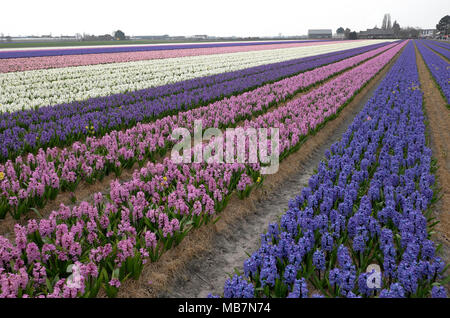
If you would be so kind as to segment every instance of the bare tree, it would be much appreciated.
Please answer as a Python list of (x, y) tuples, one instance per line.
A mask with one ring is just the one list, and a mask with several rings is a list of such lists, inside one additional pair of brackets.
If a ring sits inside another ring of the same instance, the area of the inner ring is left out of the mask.
[(396, 21), (394, 21), (393, 26), (392, 28), (395, 36), (398, 37), (400, 34), (401, 29), (399, 23)]
[(389, 13), (388, 13), (384, 15), (382, 25), (381, 29), (382, 28), (384, 30), (390, 30), (392, 28), (391, 17)]
[(381, 29), (385, 30), (387, 27), (387, 15), (385, 14), (383, 18)]

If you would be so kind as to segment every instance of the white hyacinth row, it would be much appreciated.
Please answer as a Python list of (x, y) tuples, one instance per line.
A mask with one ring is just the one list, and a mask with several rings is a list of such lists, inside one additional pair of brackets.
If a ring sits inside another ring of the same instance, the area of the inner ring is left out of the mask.
[(39, 70), (6, 73), (0, 74), (0, 112), (27, 109), (82, 100), (154, 87), (199, 77), (234, 71), (256, 66), (327, 53), (364, 46), (387, 41), (385, 40), (369, 40), (350, 42), (269, 50), (197, 56), (117, 63)]

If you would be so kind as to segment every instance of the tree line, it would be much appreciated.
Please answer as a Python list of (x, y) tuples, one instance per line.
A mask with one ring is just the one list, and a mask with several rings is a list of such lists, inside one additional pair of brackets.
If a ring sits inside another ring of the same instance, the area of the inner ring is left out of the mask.
[[(399, 23), (395, 20), (392, 24), (390, 14), (385, 14), (382, 21), (381, 28), (379, 29), (383, 30), (391, 31), (394, 37), (399, 39), (414, 38), (418, 38), (420, 34), (420, 28), (407, 26), (408, 27), (401, 27)], [(440, 20), (436, 26), (436, 29), (440, 36), (446, 37), (450, 36), (450, 15), (447, 15), (440, 19)], [(344, 34), (345, 39), (349, 39), (350, 40), (359, 38), (357, 32), (352, 31), (348, 28), (339, 27), (336, 31), (337, 34)], [(376, 25), (374, 29), (378, 29)]]

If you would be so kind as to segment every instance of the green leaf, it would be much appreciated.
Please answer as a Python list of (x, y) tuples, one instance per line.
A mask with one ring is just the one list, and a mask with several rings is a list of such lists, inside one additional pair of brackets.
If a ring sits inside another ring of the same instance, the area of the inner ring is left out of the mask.
[(448, 276), (440, 282), (442, 284), (440, 285), (445, 285), (449, 283), (450, 283), (450, 276)]
[(215, 224), (217, 223), (215, 222), (218, 222), (221, 218), (221, 216), (218, 216), (215, 220), (214, 219), (212, 223)]
[(53, 289), (50, 281), (47, 277), (46, 279), (46, 284), (48, 292), (51, 293), (53, 292)]
[(42, 216), (36, 208), (30, 208), (30, 210), (34, 211), (40, 219), (41, 217), (42, 219)]

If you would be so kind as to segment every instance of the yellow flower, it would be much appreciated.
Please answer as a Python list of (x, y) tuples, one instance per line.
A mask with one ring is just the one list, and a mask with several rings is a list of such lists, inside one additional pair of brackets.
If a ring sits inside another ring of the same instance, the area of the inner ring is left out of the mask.
[(167, 181), (167, 177), (165, 175), (163, 178), (164, 181)]
[(1, 182), (4, 178), (5, 177), (4, 172), (0, 172), (0, 180)]
[(261, 182), (261, 177), (258, 177), (256, 182), (258, 183)]
[(89, 126), (85, 126), (86, 129), (89, 129)]

